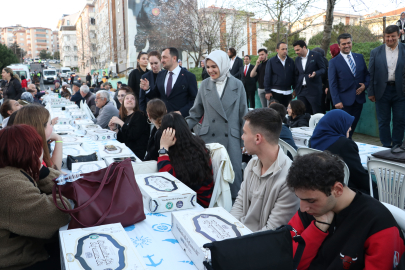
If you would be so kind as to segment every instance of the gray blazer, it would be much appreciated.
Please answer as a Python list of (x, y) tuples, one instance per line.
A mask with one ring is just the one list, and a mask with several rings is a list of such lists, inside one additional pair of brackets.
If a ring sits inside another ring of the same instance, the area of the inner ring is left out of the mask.
[(97, 118), (92, 120), (94, 123), (99, 125), (103, 128), (108, 130), (108, 126), (109, 122), (113, 116), (115, 116), (119, 117), (119, 112), (117, 108), (114, 105), (112, 101), (110, 101), (102, 107), (99, 112), (99, 114)]
[(202, 82), (193, 106), (190, 110), (190, 114), (186, 119), (191, 130), (200, 120), (204, 116), (201, 128), (198, 135), (203, 139), (205, 143), (220, 143), (226, 148), (230, 157), (235, 174), (235, 178), (234, 182), (231, 186), (231, 190), (232, 198), (236, 198), (242, 182), (242, 173), (241, 168), (242, 158), (241, 147), (243, 147), (243, 141), (241, 137), (243, 133), (243, 128), (244, 122), (243, 118), (247, 112), (247, 105), (245, 89), (241, 81), (232, 76), (228, 78), (221, 100), (218, 94), (215, 83), (208, 78)]
[[(386, 57), (385, 44), (384, 44), (372, 50), (370, 54), (369, 66), (370, 78), (370, 82), (368, 90), (368, 96), (375, 96), (377, 102), (383, 95), (387, 84), (386, 83), (388, 80), (388, 70)], [(402, 76), (403, 70), (405, 63), (405, 45), (399, 42), (398, 47), (398, 59), (395, 72), (395, 86), (399, 97), (403, 97), (402, 82)]]

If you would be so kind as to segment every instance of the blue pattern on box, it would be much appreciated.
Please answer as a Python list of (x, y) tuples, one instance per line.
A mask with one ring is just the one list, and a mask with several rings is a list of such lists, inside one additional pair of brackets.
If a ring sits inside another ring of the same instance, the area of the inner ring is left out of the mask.
[(167, 232), (171, 231), (171, 225), (164, 223), (160, 223), (158, 224), (154, 224), (152, 227), (153, 230), (159, 232)]
[(172, 244), (179, 243), (178, 240), (174, 239), (166, 239), (161, 241), (166, 241), (172, 243)]

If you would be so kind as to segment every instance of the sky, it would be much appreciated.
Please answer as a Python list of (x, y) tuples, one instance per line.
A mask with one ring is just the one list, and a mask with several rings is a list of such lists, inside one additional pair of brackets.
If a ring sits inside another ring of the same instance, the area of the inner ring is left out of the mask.
[[(59, 19), (61, 18), (63, 14), (71, 14), (82, 10), (87, 0), (40, 0), (36, 1), (32, 0), (11, 0), (12, 6), (12, 11), (3, 10), (0, 16), (0, 27), (9, 26), (19, 24), (26, 27), (46, 27), (55, 30)], [(362, 15), (374, 12), (376, 10), (383, 12), (386, 12), (400, 8), (405, 6), (405, 0), (338, 0), (335, 9), (336, 12), (343, 12), (353, 14), (358, 14)], [(316, 14), (326, 8), (326, 0), (317, 0), (316, 4), (309, 11), (309, 13)], [(207, 3), (210, 2), (215, 0), (208, 0)], [(355, 5), (353, 10), (352, 4), (356, 4)]]

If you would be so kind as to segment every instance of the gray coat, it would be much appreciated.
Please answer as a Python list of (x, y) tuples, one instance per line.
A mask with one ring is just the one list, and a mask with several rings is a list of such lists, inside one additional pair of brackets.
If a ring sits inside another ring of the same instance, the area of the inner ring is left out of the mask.
[(198, 135), (203, 139), (205, 143), (220, 143), (226, 148), (230, 157), (235, 174), (235, 178), (234, 182), (231, 186), (231, 190), (232, 198), (236, 198), (242, 182), (242, 173), (241, 169), (243, 140), (241, 138), (243, 131), (244, 120), (243, 119), (247, 112), (247, 105), (245, 89), (241, 81), (231, 76), (227, 80), (221, 100), (218, 94), (215, 83), (208, 78), (202, 82), (193, 106), (190, 110), (190, 114), (186, 119), (191, 130), (200, 120), (204, 116), (201, 128)]
[[(386, 45), (384, 44), (376, 48), (371, 51), (370, 55), (369, 66), (370, 78), (370, 82), (368, 90), (368, 96), (375, 96), (376, 101), (381, 99), (385, 91), (388, 79), (388, 71), (386, 55)], [(398, 97), (403, 97), (404, 95), (402, 87), (403, 87), (403, 70), (405, 63), (405, 45), (399, 42), (398, 47), (398, 58), (396, 67), (395, 72), (395, 85), (397, 92)]]
[(108, 129), (108, 126), (109, 122), (113, 116), (119, 117), (119, 112), (117, 108), (114, 105), (112, 101), (110, 101), (104, 105), (99, 111), (99, 114), (96, 119), (93, 119), (93, 122), (96, 124), (100, 125), (102, 128), (107, 129)]

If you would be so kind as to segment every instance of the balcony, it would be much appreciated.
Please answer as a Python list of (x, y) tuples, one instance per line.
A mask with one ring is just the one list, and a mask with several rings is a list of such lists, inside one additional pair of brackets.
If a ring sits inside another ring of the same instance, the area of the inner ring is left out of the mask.
[(76, 26), (74, 25), (72, 26), (61, 26), (59, 30), (60, 31), (76, 31)]

